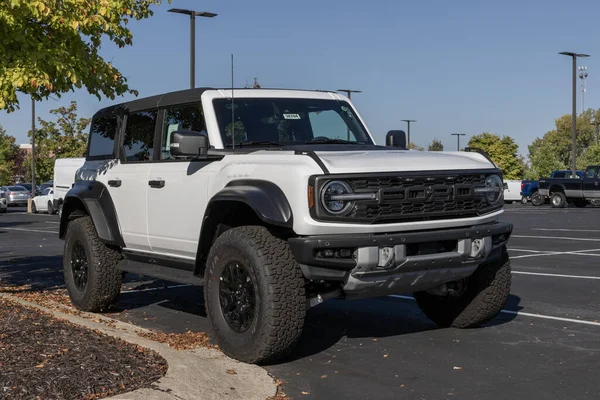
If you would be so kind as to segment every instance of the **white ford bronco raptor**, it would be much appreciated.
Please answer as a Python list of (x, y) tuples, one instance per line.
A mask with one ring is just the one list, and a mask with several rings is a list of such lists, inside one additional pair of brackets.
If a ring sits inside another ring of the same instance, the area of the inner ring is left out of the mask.
[(333, 92), (291, 90), (198, 88), (138, 99), (102, 109), (93, 116), (85, 162), (77, 173), (76, 183), (64, 198), (59, 237), (64, 240), (64, 275), (71, 301), (82, 310), (97, 312), (107, 309), (119, 295), (124, 274), (130, 272), (164, 280), (204, 286), (204, 301), (216, 342), (227, 355), (244, 362), (261, 363), (281, 358), (293, 349), (301, 335), (307, 310), (330, 298), (357, 299), (412, 292), (421, 310), (439, 326), (464, 328), (478, 326), (494, 318), (508, 298), (512, 274), (506, 247), (513, 225), (497, 221), (504, 208), (502, 172), (480, 151), (448, 152), (408, 151), (403, 131), (389, 131), (385, 146), (377, 145), (364, 122), (348, 98)]

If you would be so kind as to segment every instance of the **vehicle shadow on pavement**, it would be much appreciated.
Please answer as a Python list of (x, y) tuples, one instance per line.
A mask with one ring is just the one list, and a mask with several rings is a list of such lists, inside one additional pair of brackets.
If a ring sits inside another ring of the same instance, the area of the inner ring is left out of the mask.
[(19, 286), (28, 284), (34, 287), (42, 289), (64, 284), (64, 280), (62, 270), (62, 256), (57, 255), (53, 256), (43, 256), (15, 257), (10, 254), (0, 254), (0, 284), (3, 286)]
[[(396, 337), (401, 341), (401, 336), (441, 329), (453, 329), (439, 327), (428, 319), (419, 309), (414, 301), (409, 301), (385, 297), (374, 299), (349, 301), (331, 300), (309, 310), (303, 333), (297, 346), (289, 356), (270, 365), (277, 365), (313, 356), (329, 349), (348, 338), (364, 339), (368, 342), (379, 338)], [(501, 325), (513, 320), (516, 316), (511, 314), (499, 314), (496, 318), (476, 330)], [(505, 305), (504, 309), (519, 310), (520, 297), (511, 294)]]

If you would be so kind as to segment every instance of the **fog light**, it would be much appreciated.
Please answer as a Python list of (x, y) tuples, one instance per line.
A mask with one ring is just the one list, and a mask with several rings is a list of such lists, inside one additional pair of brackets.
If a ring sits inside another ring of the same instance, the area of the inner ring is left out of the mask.
[(388, 268), (389, 267), (393, 264), (394, 260), (394, 256), (395, 252), (393, 247), (385, 247), (379, 249), (379, 258), (378, 267)]
[(328, 258), (330, 258), (334, 256), (334, 251), (332, 250), (325, 250), (324, 252), (324, 256)]
[(481, 257), (485, 251), (485, 244), (484, 239), (480, 238), (481, 239), (473, 239), (471, 243), (471, 248), (470, 257), (475, 258)]

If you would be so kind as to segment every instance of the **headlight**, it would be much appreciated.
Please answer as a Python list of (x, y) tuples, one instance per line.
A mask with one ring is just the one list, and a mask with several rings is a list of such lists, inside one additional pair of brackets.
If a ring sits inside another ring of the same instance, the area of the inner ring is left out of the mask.
[(483, 188), (476, 188), (475, 193), (483, 194), (488, 204), (493, 205), (499, 202), (503, 197), (503, 183), (502, 178), (498, 175), (493, 174), (487, 177), (485, 182), (486, 186)]
[(352, 194), (352, 188), (347, 182), (341, 181), (331, 181), (324, 185), (321, 191), (321, 202), (325, 210), (330, 214), (335, 215), (339, 215), (347, 213), (352, 207), (354, 203), (345, 197)]

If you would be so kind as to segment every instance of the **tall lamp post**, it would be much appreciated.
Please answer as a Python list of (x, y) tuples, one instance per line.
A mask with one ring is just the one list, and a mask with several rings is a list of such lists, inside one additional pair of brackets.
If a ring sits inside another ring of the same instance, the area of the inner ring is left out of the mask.
[(590, 57), (586, 54), (575, 53), (571, 52), (562, 52), (558, 54), (569, 56), (572, 57), (572, 178), (577, 178), (576, 171), (576, 97), (577, 75), (577, 57)]
[(173, 8), (168, 10), (168, 12), (178, 13), (188, 15), (190, 16), (190, 87), (193, 89), (195, 86), (195, 18), (198, 16), (212, 18), (218, 15), (214, 13), (208, 12), (203, 12), (191, 10)]
[(460, 151), (460, 136), (464, 136), (467, 134), (455, 133), (450, 134), (453, 135), (457, 137), (457, 151)]
[(407, 122), (407, 147), (409, 147), (411, 142), (410, 141), (410, 126), (411, 122), (418, 122), (415, 120), (405, 119), (407, 120), (402, 120), (403, 122)]
[[(336, 91), (342, 92), (346, 92), (348, 99), (351, 100), (351, 93), (361, 93), (363, 92), (359, 90), (347, 89), (339, 89)], [(347, 132), (347, 140), (350, 141), (350, 130), (348, 127)]]

